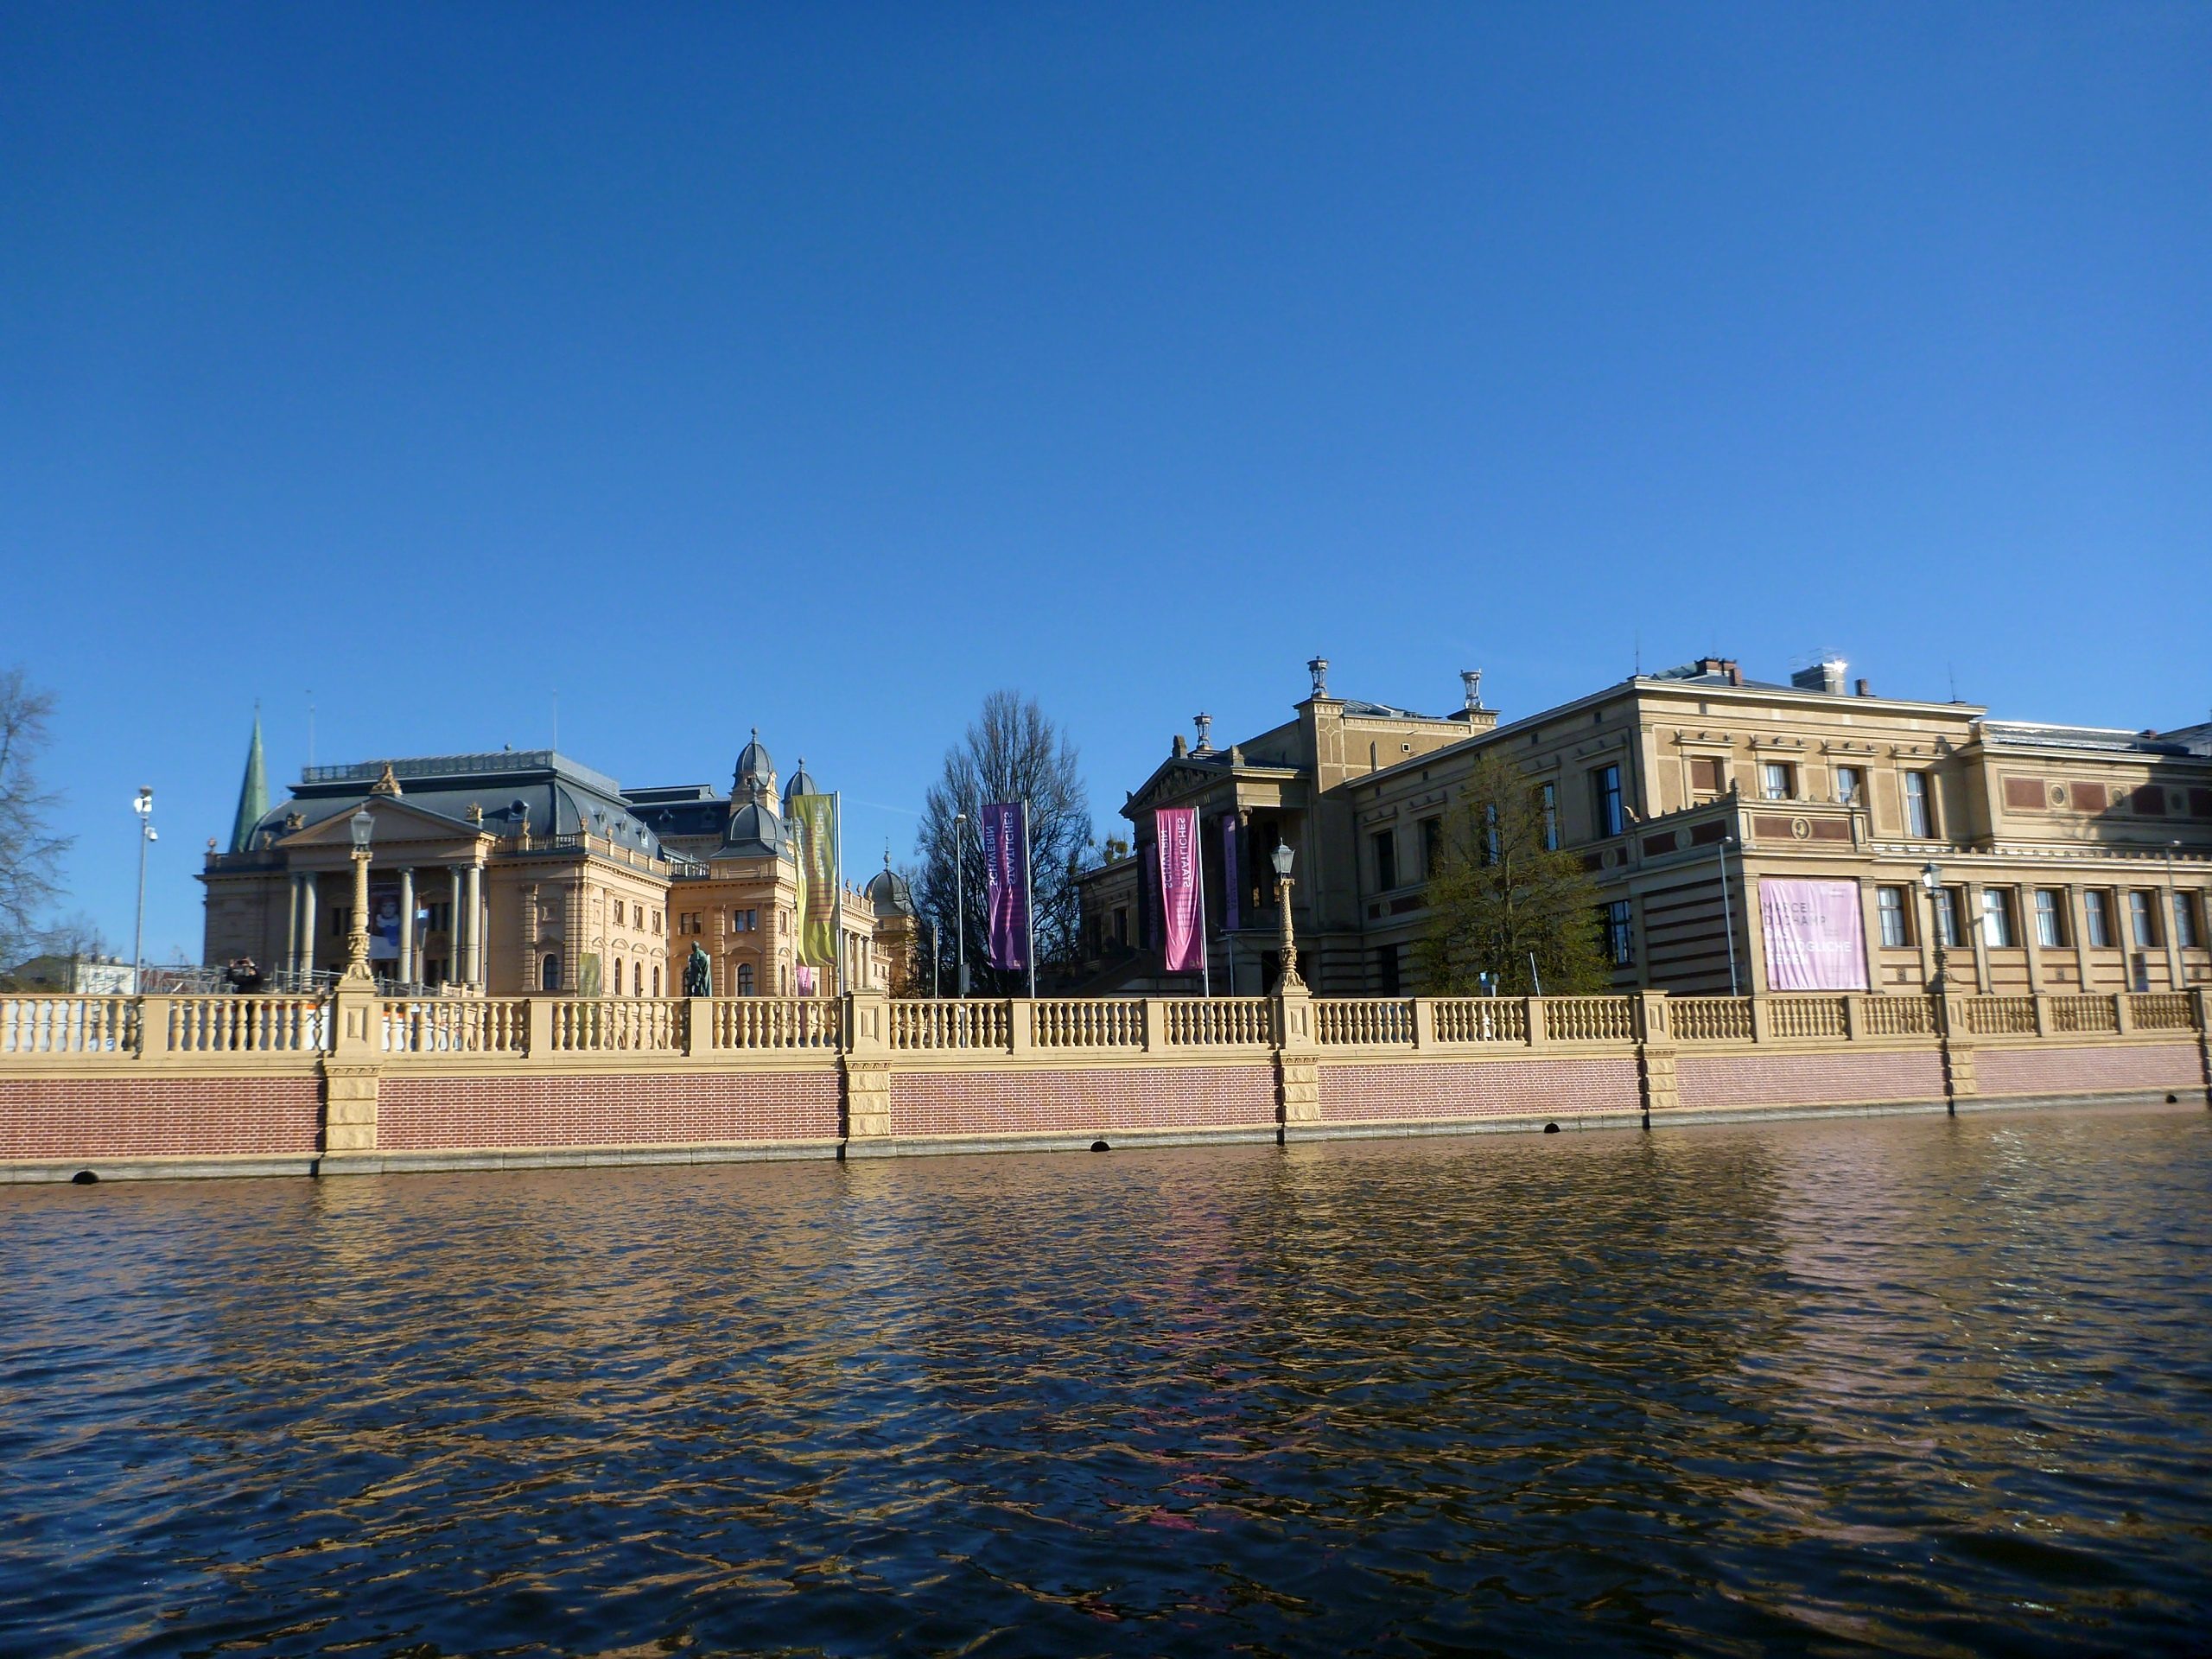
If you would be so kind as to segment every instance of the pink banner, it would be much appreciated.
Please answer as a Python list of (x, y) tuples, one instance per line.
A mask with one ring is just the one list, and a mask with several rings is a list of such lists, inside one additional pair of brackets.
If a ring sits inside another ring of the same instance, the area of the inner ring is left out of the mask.
[(1759, 879), (1759, 895), (1765, 948), (1767, 989), (1776, 992), (1866, 990), (1868, 987), (1859, 887), (1854, 881)]
[(1158, 842), (1164, 936), (1164, 968), (1169, 972), (1198, 971), (1204, 966), (1204, 941), (1199, 912), (1198, 830), (1196, 808), (1159, 809), (1154, 815)]

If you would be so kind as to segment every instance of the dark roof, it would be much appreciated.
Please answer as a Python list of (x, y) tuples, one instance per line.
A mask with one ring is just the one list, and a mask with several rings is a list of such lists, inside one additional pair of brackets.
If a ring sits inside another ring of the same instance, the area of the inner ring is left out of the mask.
[(256, 831), (284, 835), (287, 816), (297, 812), (306, 828), (355, 810), (389, 766), (408, 805), (470, 828), (469, 807), (481, 809), (484, 830), (495, 834), (516, 834), (526, 818), (534, 836), (590, 832), (660, 855), (658, 836), (633, 813), (615, 780), (553, 751), (542, 750), (402, 759), (305, 768), (289, 798), (264, 815)]
[(916, 913), (910, 887), (906, 878), (887, 867), (868, 882), (864, 891), (879, 917), (895, 915), (912, 915)]
[(804, 758), (786, 785), (784, 792), (784, 798), (787, 801), (795, 796), (823, 793), (811, 774), (806, 771)]

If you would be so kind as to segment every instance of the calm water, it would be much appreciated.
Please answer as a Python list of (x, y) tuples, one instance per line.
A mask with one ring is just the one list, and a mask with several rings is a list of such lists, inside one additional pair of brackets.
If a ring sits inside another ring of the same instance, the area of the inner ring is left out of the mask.
[(868, 1163), (0, 1190), (0, 1652), (1438, 1654), (1581, 1649), (1696, 1653), (2184, 1650), (2212, 1624), (2212, 1123), (2202, 1110), (1772, 1124), (1678, 1132)]

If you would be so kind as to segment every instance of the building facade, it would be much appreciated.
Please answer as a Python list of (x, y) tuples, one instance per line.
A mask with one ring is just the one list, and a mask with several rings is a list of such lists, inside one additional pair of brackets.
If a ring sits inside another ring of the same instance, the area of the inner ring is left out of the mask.
[(1706, 995), (1779, 989), (1768, 951), (1807, 893), (1855, 908), (1858, 988), (1916, 992), (1931, 982), (1939, 934), (1955, 985), (1989, 992), (2157, 990), (2212, 982), (2206, 902), (2212, 886), (2212, 728), (2143, 734), (1997, 720), (1976, 706), (1879, 698), (1831, 660), (1777, 683), (1748, 681), (1732, 660), (1711, 659), (1638, 677), (1508, 724), (1484, 707), (1470, 675), (1462, 711), (1440, 718), (1330, 696), (1321, 659), (1294, 721), (1224, 752), (1176, 739), (1168, 759), (1127, 802), (1136, 850), (1084, 879), (1084, 938), (1095, 982), (1188, 990), (1187, 976), (1159, 975), (1154, 812), (1170, 805), (1200, 809), (1211, 961), (1256, 965), (1240, 990), (1273, 981), (1276, 920), (1268, 858), (1278, 841), (1293, 847), (1300, 969), (1318, 993), (1391, 995), (1414, 990), (1412, 949), (1428, 919), (1425, 893), (1449, 810), (1477, 754), (1508, 754), (1526, 773), (1561, 845), (1579, 853), (1599, 888), (1598, 917), (1617, 987)]
[[(365, 806), (372, 814), (368, 926), (372, 972), (395, 988), (450, 995), (680, 996), (694, 946), (705, 956), (714, 995), (834, 995), (836, 969), (810, 968), (799, 960), (799, 887), (795, 839), (786, 830), (772, 762), (755, 734), (741, 755), (729, 796), (702, 785), (625, 790), (613, 779), (550, 750), (419, 758), (307, 768), (288, 801), (237, 828), (227, 852), (211, 845), (200, 878), (206, 887), (205, 962), (253, 958), (274, 988), (308, 984), (343, 969), (353, 923), (352, 817)], [(879, 894), (842, 886), (834, 902), (847, 988), (892, 989), (899, 983), (912, 937), (912, 906), (902, 888)], [(813, 790), (802, 770), (786, 794)]]

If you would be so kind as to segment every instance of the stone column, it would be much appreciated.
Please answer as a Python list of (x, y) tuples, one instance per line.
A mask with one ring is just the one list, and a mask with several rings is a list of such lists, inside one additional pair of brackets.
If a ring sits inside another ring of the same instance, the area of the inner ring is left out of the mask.
[[(465, 946), (462, 953), (463, 976), (467, 985), (481, 990), (485, 978), (483, 956), (483, 900), (481, 893), (482, 863), (477, 861), (467, 867), (464, 877), (465, 899)], [(534, 975), (524, 978), (522, 988), (525, 994), (536, 988)]]
[(1274, 998), (1275, 1052), (1280, 1133), (1286, 1140), (1293, 1128), (1319, 1122), (1318, 1081), (1319, 1053), (1312, 999), (1304, 984), (1284, 983)]
[(302, 894), (302, 945), (300, 953), (299, 969), (303, 975), (314, 972), (316, 947), (317, 907), (317, 875), (311, 871), (304, 874)]
[(845, 1109), (845, 1136), (848, 1141), (883, 1141), (891, 1135), (891, 1058), (887, 1031), (887, 999), (879, 991), (865, 990), (849, 993), (845, 999), (845, 1039), (840, 1057)]
[(333, 1033), (330, 1050), (321, 1058), (323, 1120), (319, 1173), (334, 1173), (362, 1166), (361, 1154), (374, 1154), (378, 1146), (378, 1114), (382, 1052), (381, 1007), (371, 980), (350, 977), (341, 982), (332, 999)]
[(1969, 881), (1963, 887), (1965, 914), (1961, 921), (1971, 947), (1977, 991), (1987, 995), (1993, 988), (1985, 928), (1982, 924), (1984, 887), (1980, 882)]
[(2092, 960), (2086, 922), (2086, 904), (2082, 884), (2070, 882), (2065, 888), (2068, 924), (2074, 945), (2079, 983), (2076, 989), (2082, 994), (2089, 994), (2094, 989)]
[(416, 979), (416, 927), (414, 870), (411, 866), (400, 869), (400, 890), (399, 906), (401, 927), (397, 976), (402, 984), (410, 984)]
[(291, 872), (288, 880), (288, 899), (287, 931), (282, 967), (287, 975), (298, 972), (300, 913), (302, 906), (302, 876), (299, 872)]
[(1644, 1127), (1649, 1128), (1650, 1115), (1655, 1111), (1670, 1109), (1679, 1105), (1675, 1046), (1667, 995), (1664, 991), (1643, 991), (1637, 995), (1637, 1022), (1639, 1082)]
[(1974, 1045), (1966, 1022), (1965, 996), (1953, 991), (1936, 1000), (1936, 1013), (1947, 1109), (1955, 1116), (1957, 1098), (1979, 1093), (1975, 1073)]

